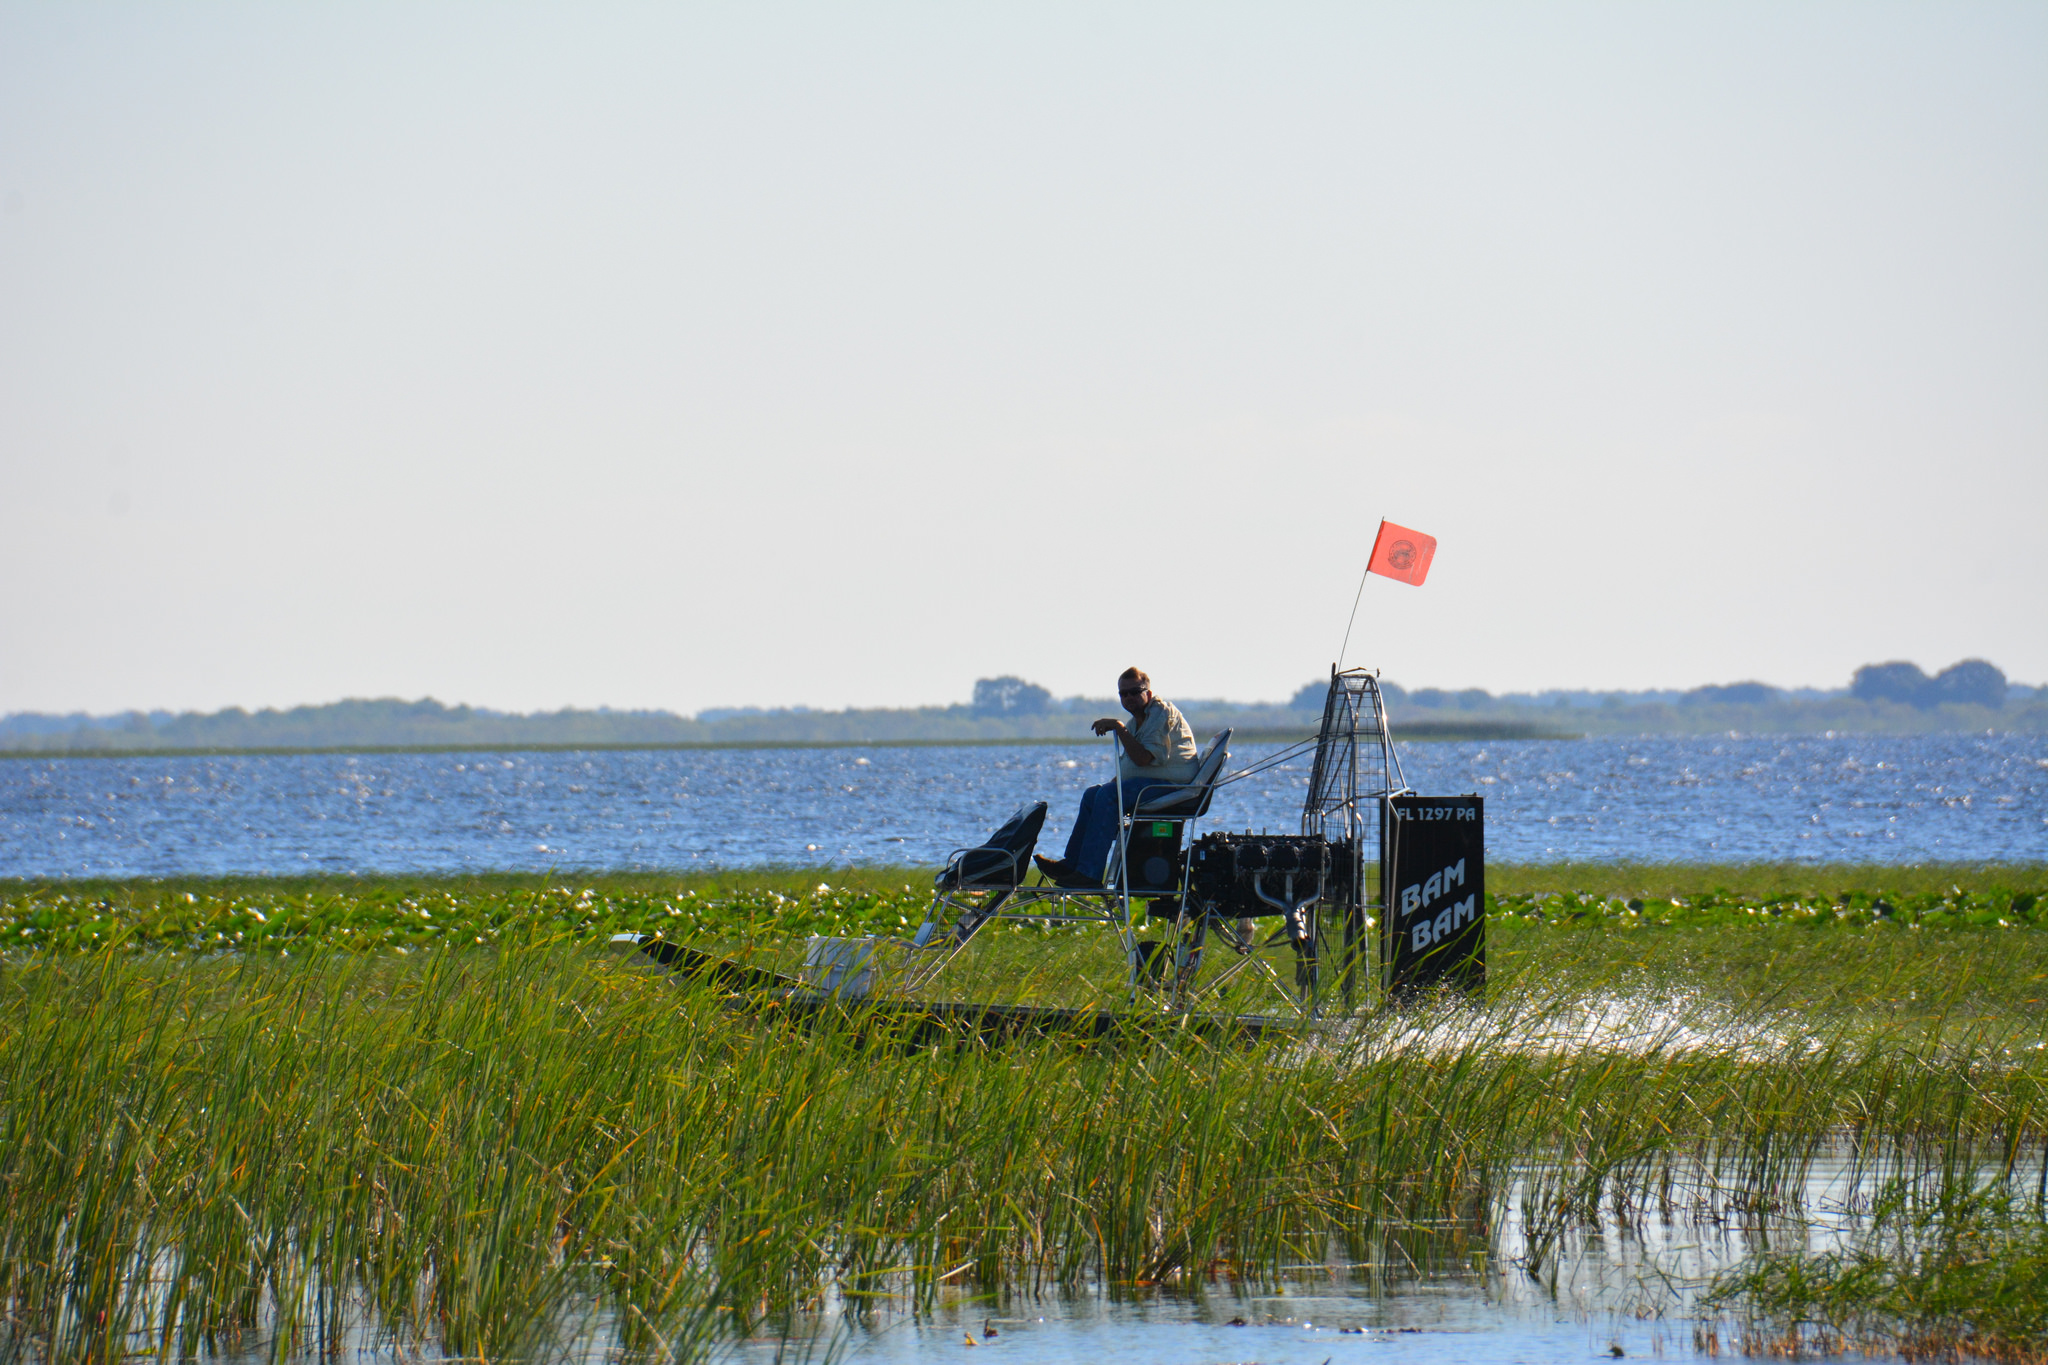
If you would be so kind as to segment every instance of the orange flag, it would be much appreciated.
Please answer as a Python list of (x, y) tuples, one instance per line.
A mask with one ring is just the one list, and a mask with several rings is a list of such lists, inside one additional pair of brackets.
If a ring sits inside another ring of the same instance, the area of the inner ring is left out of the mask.
[(1367, 571), (1420, 587), (1423, 583), (1433, 558), (1437, 544), (1436, 538), (1382, 520)]

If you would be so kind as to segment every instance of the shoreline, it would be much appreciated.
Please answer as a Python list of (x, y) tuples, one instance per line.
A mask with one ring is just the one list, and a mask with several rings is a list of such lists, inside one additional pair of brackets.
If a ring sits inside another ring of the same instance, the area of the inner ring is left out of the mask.
[[(513, 742), (501, 743), (316, 745), (95, 748), (0, 749), (0, 760), (108, 758), (235, 757), (385, 754), (631, 752), (867, 749), (872, 748), (944, 748), (1094, 746), (1101, 742), (1085, 735), (1077, 737), (899, 738), (829, 740), (781, 739), (647, 742)], [(1433, 726), (1419, 725), (1396, 729), (1395, 742), (1479, 742), (1580, 740), (1591, 737), (1584, 733), (1535, 727), (1462, 725)], [(1249, 728), (1232, 732), (1234, 743), (1302, 743), (1316, 738), (1315, 729)]]

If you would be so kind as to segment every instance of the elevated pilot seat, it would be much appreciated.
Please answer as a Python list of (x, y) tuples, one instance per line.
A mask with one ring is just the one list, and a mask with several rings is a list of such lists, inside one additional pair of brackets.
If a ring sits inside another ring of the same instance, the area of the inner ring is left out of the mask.
[(1185, 884), (1185, 835), (1189, 824), (1207, 814), (1229, 758), (1228, 742), (1233, 731), (1226, 729), (1217, 735), (1198, 759), (1195, 773), (1184, 783), (1147, 785), (1140, 790), (1123, 825), (1118, 849), (1112, 853), (1104, 884), (1113, 891), (1125, 892), (1124, 875), (1128, 870), (1128, 895), (1152, 898), (1180, 896)]

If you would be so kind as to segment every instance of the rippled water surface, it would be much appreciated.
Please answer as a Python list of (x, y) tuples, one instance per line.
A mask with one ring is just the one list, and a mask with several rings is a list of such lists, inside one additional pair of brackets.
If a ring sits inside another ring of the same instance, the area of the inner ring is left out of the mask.
[[(0, 760), (0, 877), (247, 873), (676, 868), (773, 864), (930, 864), (983, 836), (1025, 800), (1052, 802), (1043, 847), (1061, 847), (1080, 789), (1109, 775), (1105, 745), (968, 747)], [(1597, 860), (1875, 862), (2038, 860), (2048, 855), (2048, 736), (1894, 736), (1605, 739), (1409, 745), (1401, 751), (1408, 783), (1425, 794), (1478, 793), (1487, 798), (1488, 854), (1499, 861)], [(1289, 830), (1298, 826), (1305, 762), (1225, 786), (1211, 812), (1220, 827)], [(1233, 768), (1274, 752), (1274, 746), (1240, 746)]]
[[(1699, 1294), (1709, 1281), (1764, 1247), (1829, 1253), (1849, 1246), (1862, 1220), (1848, 1210), (1866, 1203), (1874, 1185), (1837, 1158), (1822, 1157), (1810, 1168), (1791, 1207), (1768, 1219), (1750, 1221), (1678, 1211), (1620, 1219), (1606, 1212), (1553, 1245), (1548, 1257), (1532, 1257), (1521, 1219), (1521, 1183), (1494, 1209), (1495, 1232), (1420, 1265), (1392, 1250), (1385, 1264), (1298, 1272), (1284, 1286), (1249, 1290), (1219, 1279), (1198, 1294), (1137, 1291), (1038, 1300), (1015, 1294), (994, 1302), (964, 1294), (943, 1300), (924, 1318), (884, 1310), (867, 1328), (836, 1325), (835, 1356), (861, 1362), (958, 1360), (973, 1336), (978, 1365), (1001, 1358), (1082, 1365), (1170, 1365), (1209, 1361), (1300, 1362), (1578, 1362), (1630, 1357), (1701, 1358), (1715, 1352), (1694, 1334), (1696, 1325), (1713, 1330), (1720, 1352), (1735, 1356), (1736, 1324), (1700, 1313)], [(752, 1365), (791, 1358), (786, 1346), (764, 1342), (738, 1353)], [(1890, 1362), (1901, 1358), (1875, 1350), (1855, 1359)]]

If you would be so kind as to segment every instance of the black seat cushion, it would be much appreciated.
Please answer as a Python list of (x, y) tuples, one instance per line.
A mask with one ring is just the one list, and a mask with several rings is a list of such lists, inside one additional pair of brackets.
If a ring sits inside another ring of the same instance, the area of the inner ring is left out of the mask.
[(970, 888), (1012, 888), (1020, 884), (1031, 865), (1031, 858), (1047, 814), (1047, 802), (1036, 802), (1020, 807), (983, 845), (956, 853), (935, 880), (940, 889)]

